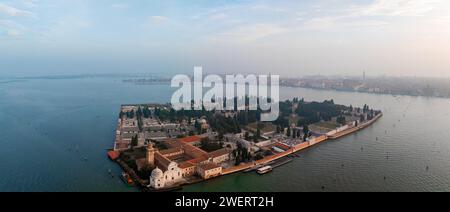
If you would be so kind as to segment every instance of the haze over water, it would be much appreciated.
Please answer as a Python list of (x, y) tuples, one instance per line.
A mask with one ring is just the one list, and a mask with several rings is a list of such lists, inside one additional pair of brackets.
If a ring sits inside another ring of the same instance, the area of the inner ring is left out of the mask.
[[(128, 187), (118, 178), (121, 169), (106, 157), (106, 150), (112, 147), (117, 119), (120, 105), (130, 103), (164, 103), (169, 101), (173, 90), (167, 85), (137, 85), (122, 82), (120, 78), (88, 78), (84, 79), (40, 79), (0, 83), (0, 144), (0, 191), (137, 191)], [(449, 99), (381, 95), (314, 90), (298, 88), (281, 88), (282, 99), (297, 97), (304, 97), (306, 101), (320, 101), (332, 99), (338, 104), (361, 106), (368, 103), (373, 108), (383, 110), (385, 116), (372, 126), (357, 133), (341, 139), (324, 143), (301, 152), (293, 162), (276, 169), (272, 173), (262, 176), (251, 173), (242, 173), (226, 176), (206, 182), (186, 187), (183, 191), (321, 191), (324, 185), (326, 191), (450, 191), (450, 152)], [(110, 168), (116, 176), (112, 179), (108, 173)]]

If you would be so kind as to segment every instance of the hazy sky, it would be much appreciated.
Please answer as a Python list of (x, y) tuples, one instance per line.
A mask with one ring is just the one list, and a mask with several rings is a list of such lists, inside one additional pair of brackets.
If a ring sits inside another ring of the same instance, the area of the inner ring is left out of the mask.
[(203, 65), (206, 72), (245, 72), (278, 73), (288, 76), (320, 74), (360, 75), (364, 69), (368, 75), (415, 75), (450, 76), (450, 0), (301, 0), (284, 1), (182, 0), (147, 1), (139, 0), (116, 1), (106, 0), (0, 0), (0, 75), (31, 74), (36, 75), (47, 74), (100, 73), (116, 72), (127, 73), (156, 72), (161, 73), (192, 72), (194, 65)]

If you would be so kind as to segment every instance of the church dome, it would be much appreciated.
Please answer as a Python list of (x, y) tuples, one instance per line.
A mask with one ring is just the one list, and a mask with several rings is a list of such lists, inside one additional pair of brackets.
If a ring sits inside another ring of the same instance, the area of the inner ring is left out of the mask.
[(178, 164), (177, 163), (172, 161), (172, 162), (169, 163), (168, 168), (170, 170), (172, 170), (178, 167)]
[(161, 178), (163, 177), (163, 173), (161, 169), (157, 168), (155, 168), (152, 172), (151, 177), (154, 178)]

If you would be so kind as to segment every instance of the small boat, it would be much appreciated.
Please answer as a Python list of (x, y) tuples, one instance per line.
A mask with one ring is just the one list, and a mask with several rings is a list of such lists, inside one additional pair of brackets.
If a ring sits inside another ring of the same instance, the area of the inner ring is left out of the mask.
[(246, 173), (254, 171), (262, 167), (264, 165), (257, 165), (253, 167), (245, 170), (244, 169), (243, 173)]
[(255, 166), (250, 168), (249, 168), (243, 171), (243, 173), (248, 173), (254, 171), (262, 166)]
[(264, 174), (271, 172), (273, 170), (271, 166), (264, 166), (264, 167), (257, 169), (257, 173), (261, 175)]
[(121, 177), (121, 178), (127, 185), (132, 186), (134, 185), (134, 183), (132, 179), (128, 173), (124, 172), (122, 172)]

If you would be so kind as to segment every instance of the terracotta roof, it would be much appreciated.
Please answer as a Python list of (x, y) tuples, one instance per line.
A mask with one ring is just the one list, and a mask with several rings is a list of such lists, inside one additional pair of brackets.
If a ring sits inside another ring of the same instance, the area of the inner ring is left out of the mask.
[(290, 147), (285, 144), (278, 142), (274, 144), (276, 145), (275, 146), (284, 150), (285, 150), (285, 151), (290, 149), (292, 147)]
[(182, 142), (187, 143), (197, 142), (201, 140), (201, 137), (197, 136), (191, 136), (183, 138), (177, 139)]
[(182, 152), (182, 149), (180, 148), (170, 148), (172, 149), (168, 149), (159, 151), (159, 153), (163, 155), (167, 155), (175, 153)]
[(195, 165), (187, 161), (185, 162), (183, 162), (179, 164), (179, 168), (184, 169), (192, 167), (196, 166)]
[(156, 161), (159, 166), (158, 167), (163, 170), (167, 170), (168, 167), (171, 162), (168, 158), (162, 155), (161, 153), (157, 152), (156, 152), (154, 156)]
[(223, 148), (209, 153), (208, 152), (208, 156), (213, 158), (218, 157), (232, 153), (231, 152), (230, 150), (226, 148)]
[(189, 155), (190, 157), (195, 158), (203, 156), (208, 154), (208, 153), (201, 149), (193, 146), (191, 145), (185, 144), (183, 147), (185, 151), (185, 154)]
[(219, 166), (213, 163), (205, 163), (207, 164), (202, 164), (198, 166), (200, 168), (204, 170), (209, 170), (219, 168), (222, 166)]
[(194, 159), (187, 161), (193, 164), (198, 164), (203, 162), (209, 159), (205, 156), (201, 156), (203, 157), (194, 158)]
[(120, 152), (116, 151), (110, 151), (107, 153), (109, 157), (111, 160), (115, 160), (120, 156)]
[(168, 147), (173, 148), (181, 147), (185, 144), (184, 143), (179, 141), (180, 140), (169, 140), (165, 141), (165, 143)]

